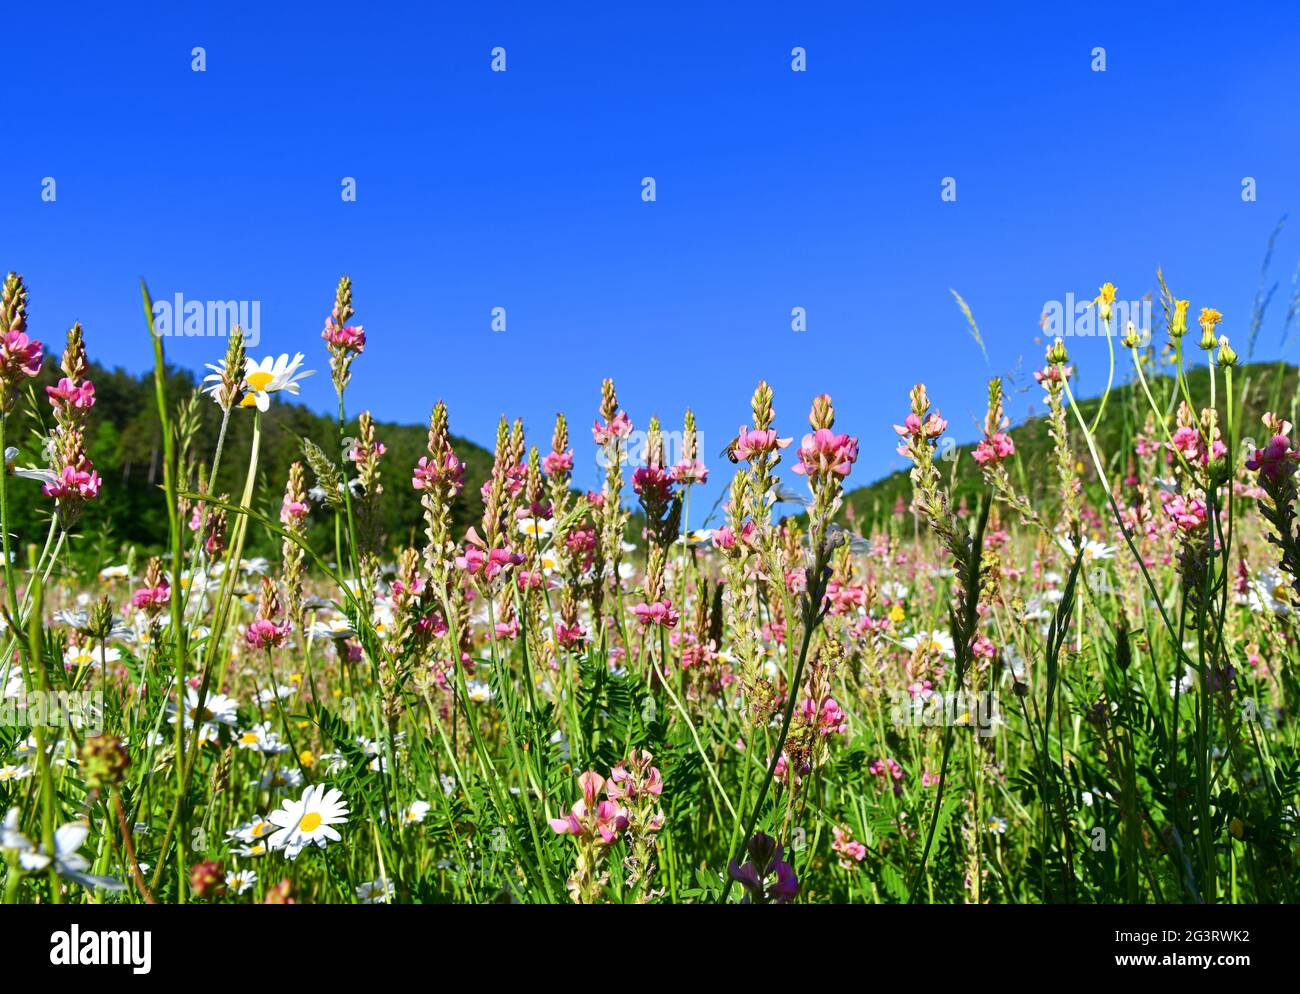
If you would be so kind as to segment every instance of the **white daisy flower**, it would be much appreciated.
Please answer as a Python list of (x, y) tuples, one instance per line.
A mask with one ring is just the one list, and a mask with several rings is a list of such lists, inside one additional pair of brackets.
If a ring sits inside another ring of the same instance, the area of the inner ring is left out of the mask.
[(248, 391), (240, 402), (241, 407), (255, 407), (262, 412), (269, 408), (271, 394), (284, 392), (296, 395), (300, 393), (299, 382), (315, 371), (299, 371), (305, 355), (297, 352), (291, 361), (287, 353), (276, 357), (267, 356), (259, 362), (250, 357), (246, 361), (244, 383)]
[(554, 523), (549, 519), (533, 517), (526, 517), (518, 521), (517, 527), (520, 534), (529, 537), (540, 540), (548, 537), (553, 533)]
[(280, 828), (267, 839), (271, 848), (284, 850), (286, 857), (292, 860), (307, 846), (314, 845), (323, 848), (329, 841), (340, 842), (342, 837), (332, 826), (345, 823), (349, 811), (338, 789), (332, 788), (327, 791), (324, 785), (309, 786), (298, 801), (285, 800), (280, 808), (270, 813), (269, 820)]
[(301, 771), (296, 767), (267, 770), (260, 779), (260, 787), (267, 790), (290, 789), (300, 787), (303, 779)]
[[(1086, 539), (1082, 545), (1083, 557), (1085, 562), (1106, 560), (1111, 558), (1115, 555), (1116, 547), (1106, 545), (1096, 540)], [(1057, 543), (1071, 559), (1077, 558), (1079, 550), (1068, 536), (1060, 536)]]
[(928, 653), (937, 653), (950, 658), (955, 658), (955, 650), (953, 640), (949, 632), (941, 630), (935, 630), (931, 632), (921, 631), (902, 639), (902, 645), (910, 651), (915, 652), (920, 649)]
[(226, 875), (226, 887), (237, 896), (242, 895), (253, 887), (257, 879), (257, 874), (251, 870), (236, 870)]
[[(203, 702), (202, 715), (199, 714), (199, 691), (194, 688), (188, 688), (186, 694), (185, 728), (193, 728), (196, 717), (205, 725), (216, 723), (232, 726), (238, 723), (238, 700), (219, 693), (209, 692)], [(171, 714), (171, 724), (176, 722), (176, 708), (173, 702), (169, 707)]]
[(240, 748), (257, 751), (264, 755), (276, 755), (288, 751), (289, 746), (280, 741), (278, 733), (271, 730), (269, 722), (263, 722), (240, 733), (236, 741)]
[(417, 799), (408, 806), (403, 813), (402, 819), (405, 824), (422, 823), (427, 815), (431, 807), (429, 803), (425, 801)]
[(366, 881), (354, 888), (355, 894), (362, 904), (387, 904), (394, 894), (394, 887), (391, 881), (385, 880)]
[[(69, 646), (64, 655), (65, 666), (78, 668), (98, 666), (101, 662), (101, 651), (94, 646), (84, 645), (82, 646)], [(102, 662), (107, 663), (114, 663), (120, 660), (120, 651), (115, 648), (105, 647), (102, 653)]]
[(227, 836), (245, 843), (253, 843), (265, 839), (276, 829), (273, 823), (259, 816), (252, 820), (228, 831)]
[(19, 852), (19, 862), (28, 870), (39, 870), (49, 866), (52, 861), (59, 876), (90, 889), (125, 890), (125, 884), (110, 877), (87, 874), (90, 864), (79, 852), (89, 833), (89, 825), (79, 822), (72, 822), (59, 827), (54, 834), (54, 853), (52, 857), (41, 849), (31, 852)]

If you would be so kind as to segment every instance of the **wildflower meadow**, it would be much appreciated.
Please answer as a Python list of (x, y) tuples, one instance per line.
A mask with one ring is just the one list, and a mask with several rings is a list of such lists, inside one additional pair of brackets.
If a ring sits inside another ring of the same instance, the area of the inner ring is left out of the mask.
[[(949, 447), (943, 401), (920, 383), (897, 396), (894, 426), (843, 424), (831, 396), (780, 397), (764, 381), (734, 400), (735, 437), (703, 452), (692, 411), (625, 410), (612, 380), (591, 383), (590, 406), (539, 425), (504, 416), (476, 473), (435, 390), (419, 451), (391, 452), (383, 424), (347, 402), (386, 332), (360, 323), (366, 299), (346, 276), (322, 294), (322, 324), (293, 355), (256, 354), (238, 328), (191, 387), (172, 376), (147, 285), (136, 340), (155, 362), (146, 396), (158, 446), (150, 485), (96, 468), (102, 398), (88, 355), (94, 328), (37, 336), (41, 288), (10, 272), (0, 302), (0, 535), (3, 545), (0, 765), (4, 902), (11, 904), (360, 904), (1288, 903), (1297, 900), (1297, 675), (1296, 373), (1282, 364), (1241, 364), (1212, 306), (1194, 308), (1159, 279), (1161, 325), (1153, 336), (1118, 325), (1111, 283), (1088, 305), (1105, 333), (1104, 393), (1076, 397), (1077, 360), (1061, 337), (1048, 342), (1032, 379), (1046, 413), (1012, 429), (1000, 377), (991, 378), (982, 436), (974, 446)], [(101, 541), (99, 509), (122, 486), (145, 490), (161, 515), (143, 540)], [(318, 438), (294, 435), (287, 402), (311, 374), (331, 379), (338, 410)], [(860, 489), (859, 455), (890, 437), (911, 469), (892, 491)], [(590, 433), (605, 469), (598, 490), (574, 484), (574, 441)], [(720, 500), (697, 497), (709, 478), (726, 483)], [(273, 433), (284, 462), (267, 471)]]

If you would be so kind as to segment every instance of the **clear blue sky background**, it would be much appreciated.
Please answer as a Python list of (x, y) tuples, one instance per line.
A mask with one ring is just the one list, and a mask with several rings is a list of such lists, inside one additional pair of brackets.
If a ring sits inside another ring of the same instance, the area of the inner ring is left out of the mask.
[[(522, 415), (539, 445), (562, 409), (578, 429), (578, 482), (596, 481), (589, 431), (602, 377), (613, 376), (638, 427), (655, 411), (674, 427), (688, 404), (698, 412), (717, 495), (730, 467), (715, 456), (745, 417), (756, 380), (772, 382), (782, 433), (800, 435), (811, 397), (830, 391), (844, 428), (861, 436), (860, 484), (899, 466), (891, 428), (920, 379), (964, 441), (975, 436), (988, 375), (1041, 360), (1038, 321), (1044, 302), (1114, 281), (1125, 299), (1147, 293), (1161, 264), (1177, 293), (1225, 312), (1224, 332), (1243, 342), (1267, 239), (1280, 216), (1297, 208), (1300, 19), (1294, 6), (1078, 4), (1073, 14), (1044, 3), (961, 11), (934, 4), (319, 4), (287, 11), (265, 3), (136, 7), (45, 4), (5, 10), (5, 151), (0, 157), (0, 264), (28, 277), (33, 329), (49, 342), (80, 319), (95, 359), (139, 371), (150, 363), (135, 280), (144, 274), (156, 296), (261, 300), (261, 352), (304, 351), (324, 371), (320, 331), (339, 274), (350, 273), (371, 346), (356, 366), (349, 406), (389, 420), (422, 421), (438, 396), (449, 402), (453, 431), (489, 444), (498, 414)], [(1300, 245), (1299, 217), (1280, 237), (1273, 274), (1282, 282), (1259, 351), (1274, 356)], [(1105, 341), (1071, 342), (1088, 393), (1105, 381)], [(172, 339), (168, 357), (192, 369), (221, 355), (222, 341)], [(990, 368), (971, 339), (948, 288), (968, 299), (988, 341)], [(334, 403), (327, 373), (306, 382), (304, 401), (324, 411)], [(507, 307), (508, 331), (494, 335), (488, 321), (492, 307)], [(492, 46), (507, 48), (508, 72), (488, 71)], [(790, 71), (791, 47), (807, 48), (808, 72)], [(358, 202), (341, 202), (341, 177), (357, 178)], [(940, 202), (943, 176), (957, 178), (958, 202)], [(1258, 202), (1242, 203), (1241, 177), (1257, 178)], [(57, 203), (40, 201), (42, 177), (57, 178)], [(641, 201), (641, 177), (656, 177), (658, 202)], [(789, 329), (793, 306), (807, 308), (808, 332)], [(1092, 47), (1107, 48), (1107, 72), (1090, 71)], [(190, 71), (193, 46), (207, 48), (207, 72)], [(1039, 402), (1036, 389), (1015, 398), (1016, 416)]]

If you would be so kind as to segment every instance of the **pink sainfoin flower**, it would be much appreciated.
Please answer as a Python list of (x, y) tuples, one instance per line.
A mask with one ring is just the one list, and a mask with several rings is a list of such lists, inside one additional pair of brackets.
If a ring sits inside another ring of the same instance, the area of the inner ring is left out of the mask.
[(455, 558), (456, 567), (472, 575), (481, 575), (490, 582), (508, 568), (519, 565), (524, 562), (524, 557), (505, 548), (494, 548), (486, 551), (473, 545), (466, 547), (464, 554)]
[(64, 376), (56, 386), (50, 386), (45, 388), (53, 407), (85, 411), (95, 404), (95, 388), (93, 382), (86, 380), (76, 383)]
[(135, 608), (149, 612), (155, 612), (168, 604), (170, 597), (170, 589), (166, 580), (162, 580), (157, 586), (139, 588), (132, 594), (131, 603)]
[(750, 461), (754, 456), (786, 448), (792, 443), (792, 438), (779, 438), (775, 429), (755, 429), (742, 425), (738, 430), (738, 435), (734, 443), (733, 453), (738, 461)]
[(666, 598), (660, 601), (638, 604), (631, 609), (642, 626), (652, 625), (669, 628), (675, 627), (679, 620), (679, 614), (672, 606), (670, 599)]
[(281, 507), (280, 516), (281, 523), (288, 527), (300, 526), (305, 520), (310, 510), (310, 505), (304, 500), (295, 500), (286, 495)]
[(1033, 375), (1038, 384), (1053, 384), (1063, 382), (1071, 378), (1073, 374), (1073, 366), (1055, 363), (1050, 363), (1042, 369), (1035, 371)]
[(1258, 473), (1270, 482), (1277, 482), (1294, 474), (1300, 453), (1291, 447), (1289, 436), (1292, 425), (1287, 421), (1276, 418), (1269, 424), (1274, 433), (1267, 445), (1256, 450), (1246, 461), (1247, 468)]
[(421, 457), (413, 471), (412, 482), (413, 488), (420, 491), (432, 491), (441, 485), (448, 485), (454, 495), (458, 495), (463, 487), (463, 481), (465, 466), (449, 448), (442, 462), (436, 462), (427, 457)]
[(871, 763), (868, 767), (868, 772), (886, 782), (893, 780), (893, 790), (896, 796), (901, 796), (903, 790), (901, 782), (904, 777), (904, 770), (891, 758), (882, 758)]
[(594, 771), (587, 771), (579, 776), (578, 781), (583, 795), (563, 818), (550, 819), (550, 827), (558, 834), (568, 834), (584, 840), (593, 841), (606, 845), (611, 844), (628, 825), (626, 810), (612, 800), (598, 800), (605, 786), (605, 780)]
[(805, 435), (798, 451), (799, 462), (793, 467), (793, 472), (816, 479), (832, 476), (845, 477), (849, 474), (858, 454), (858, 440), (846, 434), (835, 432), (828, 428), (820, 428), (814, 432)]
[(561, 452), (551, 451), (542, 458), (541, 463), (543, 471), (548, 477), (571, 472), (574, 465), (574, 456), (572, 450), (568, 450)]
[(39, 374), (43, 358), (43, 346), (41, 342), (30, 338), (23, 331), (10, 331), (0, 337), (0, 376), (12, 383), (17, 382), (24, 377), (31, 378)]
[(580, 646), (586, 638), (587, 634), (585, 627), (578, 623), (567, 625), (562, 621), (557, 620), (554, 625), (554, 633), (557, 644), (566, 647)]
[(1197, 531), (1205, 525), (1207, 516), (1207, 508), (1205, 502), (1198, 498), (1187, 498), (1180, 494), (1175, 494), (1167, 499), (1164, 504), (1164, 509), (1179, 531), (1186, 533)]
[(708, 476), (708, 470), (699, 459), (684, 459), (673, 466), (671, 471), (673, 480), (677, 483), (683, 485), (703, 484), (707, 482)]
[[(949, 425), (936, 411), (928, 414), (924, 421), (915, 413), (909, 413), (902, 425), (896, 424), (892, 427), (900, 438), (914, 440), (918, 445), (927, 444), (942, 435)], [(905, 443), (896, 449), (900, 455), (907, 457), (909, 453), (909, 446)]]
[(1204, 437), (1198, 428), (1188, 425), (1184, 425), (1177, 428), (1172, 434), (1170, 448), (1181, 453), (1188, 462), (1208, 465), (1211, 460), (1217, 460), (1226, 454), (1226, 445), (1218, 438), (1214, 439), (1212, 445), (1207, 447)]
[(345, 325), (341, 326), (335, 323), (332, 315), (326, 319), (324, 330), (321, 336), (331, 347), (357, 356), (363, 352), (366, 342), (366, 336), (363, 326)]
[(348, 455), (349, 459), (355, 463), (360, 463), (370, 458), (378, 458), (383, 456), (387, 451), (386, 445), (382, 442), (375, 441), (368, 451), (361, 441), (354, 441)]
[(992, 435), (980, 440), (973, 454), (975, 461), (981, 465), (1000, 462), (1015, 453), (1014, 443), (1010, 436), (1004, 432), (997, 432)]
[(67, 465), (49, 482), (43, 485), (41, 492), (61, 503), (91, 500), (97, 496), (102, 481), (87, 459), (79, 466)]
[(847, 716), (834, 699), (828, 698), (823, 701), (819, 711), (815, 701), (811, 698), (805, 698), (801, 706), (804, 722), (807, 726), (815, 726), (821, 735), (826, 736), (847, 731), (848, 725)]
[(850, 831), (847, 825), (833, 828), (833, 835), (832, 850), (840, 857), (839, 863), (842, 868), (852, 868), (853, 863), (860, 863), (865, 859), (867, 852), (865, 845), (852, 839)]
[(639, 755), (635, 755), (628, 761), (619, 762), (612, 768), (610, 778), (606, 786), (607, 795), (614, 800), (633, 800), (645, 796), (658, 797), (663, 791), (663, 781), (659, 769), (651, 764), (651, 755), (642, 749)]
[(246, 641), (251, 648), (263, 650), (268, 650), (282, 645), (289, 633), (290, 627), (287, 623), (277, 624), (274, 620), (267, 618), (259, 618), (250, 624), (245, 634)]
[(592, 432), (594, 441), (598, 445), (605, 445), (618, 440), (626, 439), (633, 432), (633, 425), (625, 411), (618, 411), (612, 419), (603, 424), (599, 421), (594, 421)]
[(659, 466), (652, 465), (640, 467), (633, 472), (632, 479), (632, 486), (635, 493), (644, 497), (650, 502), (659, 501), (666, 501), (670, 499), (673, 483), (673, 479), (671, 475)]

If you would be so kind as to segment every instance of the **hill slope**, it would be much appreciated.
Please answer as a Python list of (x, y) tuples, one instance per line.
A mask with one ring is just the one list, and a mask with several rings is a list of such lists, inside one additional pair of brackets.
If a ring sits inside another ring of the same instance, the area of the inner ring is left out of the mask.
[[(1257, 437), (1261, 430), (1259, 419), (1265, 410), (1293, 411), (1298, 385), (1298, 368), (1285, 363), (1258, 363), (1234, 369), (1235, 400), (1243, 402), (1242, 437)], [(1017, 450), (1008, 468), (1017, 488), (1045, 507), (1055, 503), (1057, 484), (1052, 463), (1052, 444), (1045, 416), (1035, 416), (1009, 430)], [(1140, 431), (1151, 409), (1138, 382), (1119, 383), (1113, 388), (1097, 436), (1100, 452), (1108, 461), (1107, 474), (1124, 471), (1136, 432)], [(911, 483), (906, 470), (900, 470), (846, 495), (846, 512), (866, 528), (884, 521), (894, 510), (900, 498), (906, 505), (911, 499)], [(957, 446), (956, 475), (953, 487), (954, 499), (973, 502), (984, 490), (979, 468), (971, 456), (975, 444)], [(1174, 380), (1166, 375), (1147, 377), (1154, 398), (1163, 410), (1177, 411)], [(1188, 388), (1197, 404), (1206, 403), (1209, 395), (1209, 368), (1202, 366), (1188, 371)], [(1081, 475), (1086, 482), (1096, 479), (1073, 414), (1067, 413), (1076, 454), (1085, 467)], [(1097, 412), (1100, 398), (1079, 399), (1080, 410), (1090, 425)], [(1223, 375), (1220, 370), (1218, 388), (1220, 416), (1224, 416)], [(946, 479), (952, 471), (952, 463), (939, 463)], [(942, 412), (941, 398), (931, 398), (932, 403)]]
[[(118, 561), (128, 543), (157, 552), (167, 536), (166, 508), (162, 493), (162, 443), (151, 372), (137, 377), (119, 369), (111, 371), (92, 363), (88, 374), (97, 391), (86, 438), (87, 449), (104, 482), (98, 499), (90, 504), (75, 530), (75, 546), (99, 562)], [(290, 463), (301, 457), (299, 437), (309, 437), (338, 463), (337, 425), (333, 419), (277, 397), (263, 419), (258, 491), (263, 510), (276, 518)], [(382, 462), (384, 493), (381, 506), (382, 527), (391, 544), (418, 541), (423, 525), (420, 505), (411, 488), (411, 470), (427, 446), (427, 427), (376, 422), (377, 436), (388, 448)], [(452, 446), (466, 465), (465, 486), (453, 509), (455, 534), (482, 516), (480, 489), (490, 470), (492, 455), (468, 440), (455, 438)], [(23, 544), (41, 541), (48, 527), (50, 504), (35, 481), (12, 479), (10, 485), (13, 530), (18, 536), (20, 556)], [(222, 463), (214, 492), (236, 494), (243, 490), (253, 421), (247, 410), (231, 414)], [(199, 424), (193, 445), (197, 461), (210, 466), (220, 427), (221, 411), (206, 395), (197, 404)], [(44, 387), (58, 380), (57, 364), (52, 357), (34, 381), (31, 399), (22, 403), (49, 423)], [(188, 371), (169, 369), (166, 390), (171, 405), (182, 403), (196, 390), (196, 380)], [(43, 465), (39, 437), (34, 431), (23, 438), (8, 438), (9, 445), (21, 447), (18, 465)], [(321, 514), (311, 536), (332, 553), (333, 536)], [(249, 533), (254, 553), (267, 553), (274, 544), (256, 528)], [(315, 484), (308, 470), (308, 486)]]

